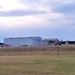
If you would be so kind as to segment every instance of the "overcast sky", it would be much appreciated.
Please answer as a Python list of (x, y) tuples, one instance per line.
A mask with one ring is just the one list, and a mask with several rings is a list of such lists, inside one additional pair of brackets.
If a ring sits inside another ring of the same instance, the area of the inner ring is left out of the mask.
[(0, 41), (3, 42), (3, 39), (9, 37), (19, 37), (36, 36), (40, 36), (44, 38), (56, 38), (66, 40), (75, 40), (75, 0), (0, 0)]

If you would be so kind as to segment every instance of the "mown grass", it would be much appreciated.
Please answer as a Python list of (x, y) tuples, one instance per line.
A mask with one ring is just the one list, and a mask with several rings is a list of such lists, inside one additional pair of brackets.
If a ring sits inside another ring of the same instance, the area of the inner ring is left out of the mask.
[(75, 75), (75, 55), (63, 55), (65, 56), (61, 55), (52, 55), (54, 56), (50, 55), (52, 56), (46, 55), (41, 55), (43, 56), (39, 55), (41, 56), (37, 55), (32, 55), (34, 56), (1, 56), (0, 59), (0, 75)]

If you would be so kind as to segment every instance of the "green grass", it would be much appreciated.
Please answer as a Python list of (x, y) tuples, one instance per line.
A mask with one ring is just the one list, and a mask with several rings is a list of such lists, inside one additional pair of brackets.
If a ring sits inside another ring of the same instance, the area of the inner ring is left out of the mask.
[(31, 56), (1, 56), (0, 59), (0, 75), (75, 75), (75, 55), (57, 55), (59, 56), (55, 55), (56, 56), (52, 55), (54, 56), (44, 55), (46, 56), (42, 55), (43, 56), (39, 55), (41, 56), (37, 55), (33, 56), (35, 55)]

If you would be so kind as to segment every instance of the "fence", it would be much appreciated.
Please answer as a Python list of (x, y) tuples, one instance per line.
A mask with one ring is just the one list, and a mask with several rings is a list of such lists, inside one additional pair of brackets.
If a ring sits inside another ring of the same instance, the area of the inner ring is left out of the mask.
[(71, 55), (75, 54), (75, 45), (62, 45), (60, 46), (56, 45), (58, 46), (52, 45), (50, 46), (39, 46), (41, 47), (37, 46), (34, 47), (32, 46), (18, 47), (0, 47), (0, 56), (9, 56), (22, 55), (70, 55), (71, 53)]

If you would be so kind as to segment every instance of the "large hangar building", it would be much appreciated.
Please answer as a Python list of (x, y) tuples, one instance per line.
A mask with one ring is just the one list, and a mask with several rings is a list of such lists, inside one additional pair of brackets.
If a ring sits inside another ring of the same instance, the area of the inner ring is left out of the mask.
[(60, 41), (56, 38), (51, 38), (53, 39), (49, 38), (51, 39), (44, 39), (43, 42), (44, 47), (45, 46), (58, 44), (59, 42)]
[(5, 38), (4, 40), (4, 44), (10, 46), (42, 46), (43, 42), (41, 37), (20, 37), (16, 38)]

